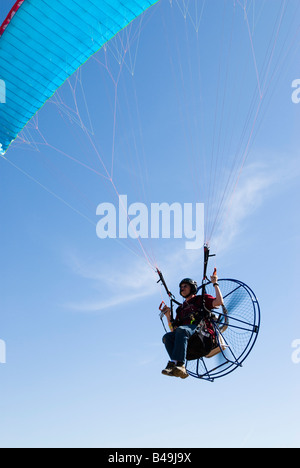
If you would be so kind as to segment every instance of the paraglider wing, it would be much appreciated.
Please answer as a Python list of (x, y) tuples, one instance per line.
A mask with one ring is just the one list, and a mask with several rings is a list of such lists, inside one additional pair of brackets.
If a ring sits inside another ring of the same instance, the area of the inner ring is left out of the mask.
[(86, 61), (106, 43), (138, 16), (159, 0), (156, 0), (90, 0), (53, 0), (49, 2), (38, 0), (18, 0), (10, 12), (0, 29), (0, 79), (5, 83), (6, 97), (5, 104), (0, 106), (0, 151), (3, 155), (11, 143), (31, 118), (69, 77)]

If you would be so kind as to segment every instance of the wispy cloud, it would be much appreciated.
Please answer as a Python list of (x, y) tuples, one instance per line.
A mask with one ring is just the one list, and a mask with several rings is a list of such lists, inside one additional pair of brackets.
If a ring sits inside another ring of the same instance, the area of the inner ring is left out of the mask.
[(87, 279), (92, 289), (94, 290), (93, 299), (76, 300), (65, 304), (66, 307), (74, 311), (90, 313), (103, 312), (120, 305), (125, 305), (151, 295), (157, 291), (154, 273), (149, 267), (140, 260), (132, 257), (130, 263), (126, 262), (123, 263), (120, 259), (112, 259), (110, 264), (97, 262), (93, 259), (88, 260), (75, 252), (68, 251), (68, 253), (65, 257), (68, 266), (74, 274), (83, 279)]
[(226, 215), (224, 220), (220, 225), (213, 240), (213, 245), (217, 247), (219, 253), (228, 250), (243, 231), (244, 221), (256, 212), (265, 203), (282, 191), (295, 179), (299, 177), (300, 169), (298, 158), (274, 157), (270, 164), (269, 157), (267, 163), (256, 163), (245, 167), (243, 173), (236, 190), (232, 197), (224, 208)]
[(117, 294), (112, 296), (110, 299), (104, 300), (101, 299), (92, 301), (88, 300), (80, 302), (74, 302), (66, 303), (65, 306), (66, 307), (73, 310), (73, 311), (89, 313), (95, 313), (103, 311), (107, 311), (107, 310), (120, 305), (124, 306), (129, 303), (145, 297), (149, 295), (149, 293), (131, 294), (121, 294)]
[[(157, 278), (154, 271), (141, 259), (126, 251), (123, 258), (112, 258), (110, 262), (102, 263), (92, 255), (89, 259), (73, 251), (67, 251), (66, 262), (70, 270), (80, 278), (88, 280), (88, 287), (84, 292), (88, 299), (79, 299), (66, 303), (65, 307), (77, 312), (92, 313), (105, 313), (118, 306), (125, 306), (136, 301), (145, 299), (159, 293), (160, 290), (156, 283)], [(216, 233), (212, 243), (212, 249), (220, 254), (227, 252), (242, 234), (246, 219), (257, 211), (268, 200), (279, 193), (294, 179), (299, 177), (300, 170), (298, 159), (277, 158), (276, 164), (258, 163), (249, 165), (245, 168), (240, 182), (230, 203), (230, 209), (226, 208), (227, 212), (226, 221)], [(177, 294), (179, 281), (184, 277), (193, 275), (197, 278), (201, 277), (203, 261), (203, 250), (185, 250), (181, 242), (159, 245), (156, 255), (159, 260), (158, 266), (163, 272), (171, 291)], [(165, 292), (162, 288), (162, 294), (165, 298)], [(93, 290), (92, 299), (89, 292)]]
[[(116, 307), (121, 305), (125, 307), (129, 304), (139, 300), (145, 300), (155, 294), (161, 300), (161, 296), (166, 300), (168, 299), (164, 289), (157, 284), (158, 276), (146, 263), (127, 252), (122, 259), (113, 257), (110, 262), (101, 263), (93, 257), (89, 258), (69, 249), (64, 255), (67, 266), (72, 273), (83, 280), (87, 280), (88, 287), (84, 286), (80, 293), (86, 295), (86, 299), (75, 299), (64, 304), (65, 307), (75, 312), (90, 313), (105, 313)], [(182, 243), (178, 243), (180, 247), (173, 244), (168, 251), (164, 248), (158, 255), (160, 261), (158, 266), (162, 269), (170, 289), (174, 289), (174, 294), (178, 294), (178, 285), (182, 277), (190, 275), (195, 271), (199, 271), (199, 267), (202, 263), (202, 251), (196, 251), (186, 250), (182, 247)]]

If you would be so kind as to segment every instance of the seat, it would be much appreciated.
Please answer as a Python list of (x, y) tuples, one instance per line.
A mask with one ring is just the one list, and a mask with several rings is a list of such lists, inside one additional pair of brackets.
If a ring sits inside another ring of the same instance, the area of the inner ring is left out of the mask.
[(225, 341), (221, 333), (218, 331), (217, 333), (218, 337), (217, 342), (217, 346), (214, 348), (212, 350), (209, 354), (205, 356), (205, 357), (209, 359), (219, 354), (224, 351), (225, 351), (228, 346), (229, 345), (226, 345)]

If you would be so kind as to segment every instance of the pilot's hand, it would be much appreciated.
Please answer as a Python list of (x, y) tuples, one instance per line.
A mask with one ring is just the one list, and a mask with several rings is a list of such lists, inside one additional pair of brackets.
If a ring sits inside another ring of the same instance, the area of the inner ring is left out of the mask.
[(216, 284), (218, 281), (217, 270), (216, 267), (213, 274), (210, 278), (210, 279), (212, 283), (212, 284)]
[(165, 305), (162, 310), (162, 312), (166, 317), (169, 322), (171, 318), (171, 311), (170, 307), (169, 307), (166, 305)]

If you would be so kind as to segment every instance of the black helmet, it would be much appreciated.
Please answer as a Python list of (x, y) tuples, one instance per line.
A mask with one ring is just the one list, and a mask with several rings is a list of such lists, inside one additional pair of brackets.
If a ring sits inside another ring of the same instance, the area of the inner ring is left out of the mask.
[(192, 294), (196, 294), (198, 290), (198, 286), (196, 281), (190, 278), (186, 278), (182, 280), (179, 285), (179, 288), (181, 288), (181, 285), (185, 283), (185, 284), (189, 284), (191, 287), (191, 292)]

